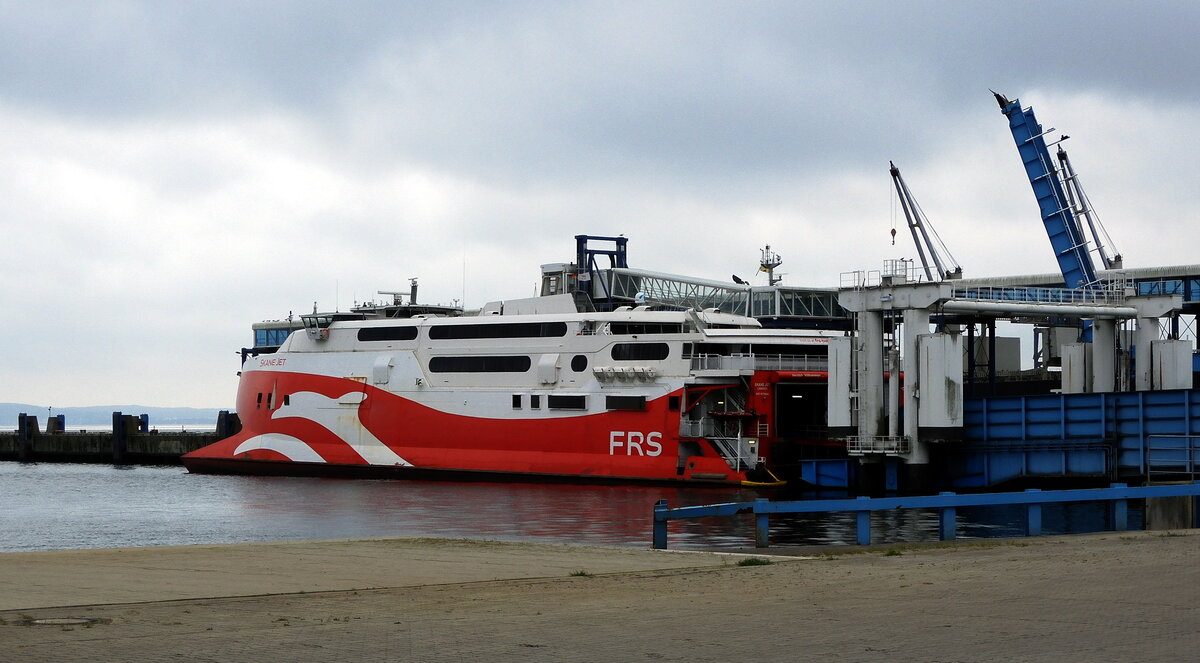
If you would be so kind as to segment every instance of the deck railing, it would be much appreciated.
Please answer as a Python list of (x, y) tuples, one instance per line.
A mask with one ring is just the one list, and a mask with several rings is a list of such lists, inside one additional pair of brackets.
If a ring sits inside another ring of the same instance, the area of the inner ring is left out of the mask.
[[(656, 549), (667, 549), (667, 522), (678, 519), (753, 514), (755, 518), (755, 547), (764, 548), (769, 546), (769, 515), (774, 514), (852, 512), (857, 514), (856, 540), (859, 545), (869, 545), (871, 541), (870, 512), (897, 509), (939, 509), (939, 539), (952, 540), (956, 538), (956, 508), (969, 506), (1026, 505), (1026, 536), (1039, 536), (1042, 529), (1041, 505), (1053, 503), (1102, 501), (1110, 503), (1113, 529), (1120, 532), (1128, 529), (1128, 500), (1161, 497), (1200, 496), (1200, 482), (1184, 484), (1134, 487), (1115, 482), (1109, 488), (1044, 491), (1032, 489), (1021, 492), (974, 494), (959, 494), (947, 492), (929, 496), (816, 500), (773, 502), (763, 498), (747, 503), (731, 503), (671, 508), (665, 499), (654, 504), (652, 546)], [(1200, 520), (1200, 508), (1194, 508), (1194, 517)]]

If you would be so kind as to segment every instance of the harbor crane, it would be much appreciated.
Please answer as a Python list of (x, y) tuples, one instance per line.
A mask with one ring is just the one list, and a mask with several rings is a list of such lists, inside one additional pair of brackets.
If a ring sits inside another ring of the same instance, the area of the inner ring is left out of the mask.
[[(957, 263), (920, 208), (896, 166), (889, 160), (890, 172), (914, 242), (927, 279), (933, 281), (962, 278), (962, 267)], [(931, 270), (930, 261), (934, 262)], [(938, 273), (935, 279), (934, 270)]]

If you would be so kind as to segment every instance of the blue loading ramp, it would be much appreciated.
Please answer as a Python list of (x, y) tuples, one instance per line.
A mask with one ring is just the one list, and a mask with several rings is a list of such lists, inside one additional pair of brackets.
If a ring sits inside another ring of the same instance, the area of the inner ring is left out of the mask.
[(997, 93), (1003, 114), (1009, 119), (1010, 130), (1037, 200), (1044, 226), (1064, 277), (1065, 287), (1070, 289), (1094, 286), (1097, 281), (1086, 240), (1060, 181), (1043, 136), (1043, 128), (1037, 121), (1031, 108), (1022, 108), (1019, 99), (1010, 101)]
[(1200, 447), (1200, 389), (1117, 393), (1055, 394), (968, 399), (964, 404), (964, 442), (937, 446), (943, 472), (941, 480), (953, 488), (981, 488), (1021, 478), (1076, 478), (1145, 479), (1153, 459), (1147, 456), (1157, 436), (1172, 436), (1188, 448)]

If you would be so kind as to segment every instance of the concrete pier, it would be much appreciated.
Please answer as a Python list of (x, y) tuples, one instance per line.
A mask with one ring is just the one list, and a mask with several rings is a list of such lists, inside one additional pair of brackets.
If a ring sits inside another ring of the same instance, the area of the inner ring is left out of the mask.
[(737, 661), (853, 660), (1053, 661), (1192, 660), (1200, 646), (1197, 599), (1200, 595), (1200, 531), (1127, 533), (883, 547), (856, 554), (820, 548), (763, 566), (739, 566), (737, 555), (514, 543), (397, 539), (0, 554), (0, 660), (241, 661), (627, 661), (650, 660)]
[(217, 427), (214, 432), (159, 431), (151, 429), (145, 415), (135, 416), (114, 412), (112, 430), (103, 430), (72, 432), (64, 431), (61, 416), (51, 418), (44, 433), (40, 430), (36, 416), (21, 415), (16, 432), (0, 433), (0, 461), (111, 463), (122, 464), (178, 464), (180, 456), (229, 436), (240, 428), (236, 415), (223, 411), (218, 418)]

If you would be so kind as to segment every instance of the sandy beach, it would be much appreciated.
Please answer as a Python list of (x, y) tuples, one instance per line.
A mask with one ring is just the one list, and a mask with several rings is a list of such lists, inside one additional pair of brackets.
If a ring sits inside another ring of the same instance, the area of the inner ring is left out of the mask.
[[(644, 661), (789, 661), (810, 659), (860, 661), (1053, 661), (1190, 660), (1200, 646), (1200, 530), (1186, 530), (837, 549), (771, 549), (732, 554), (428, 539), (380, 539), (0, 554), (0, 661), (329, 661)], [(748, 556), (771, 561), (767, 565), (739, 566)]]

